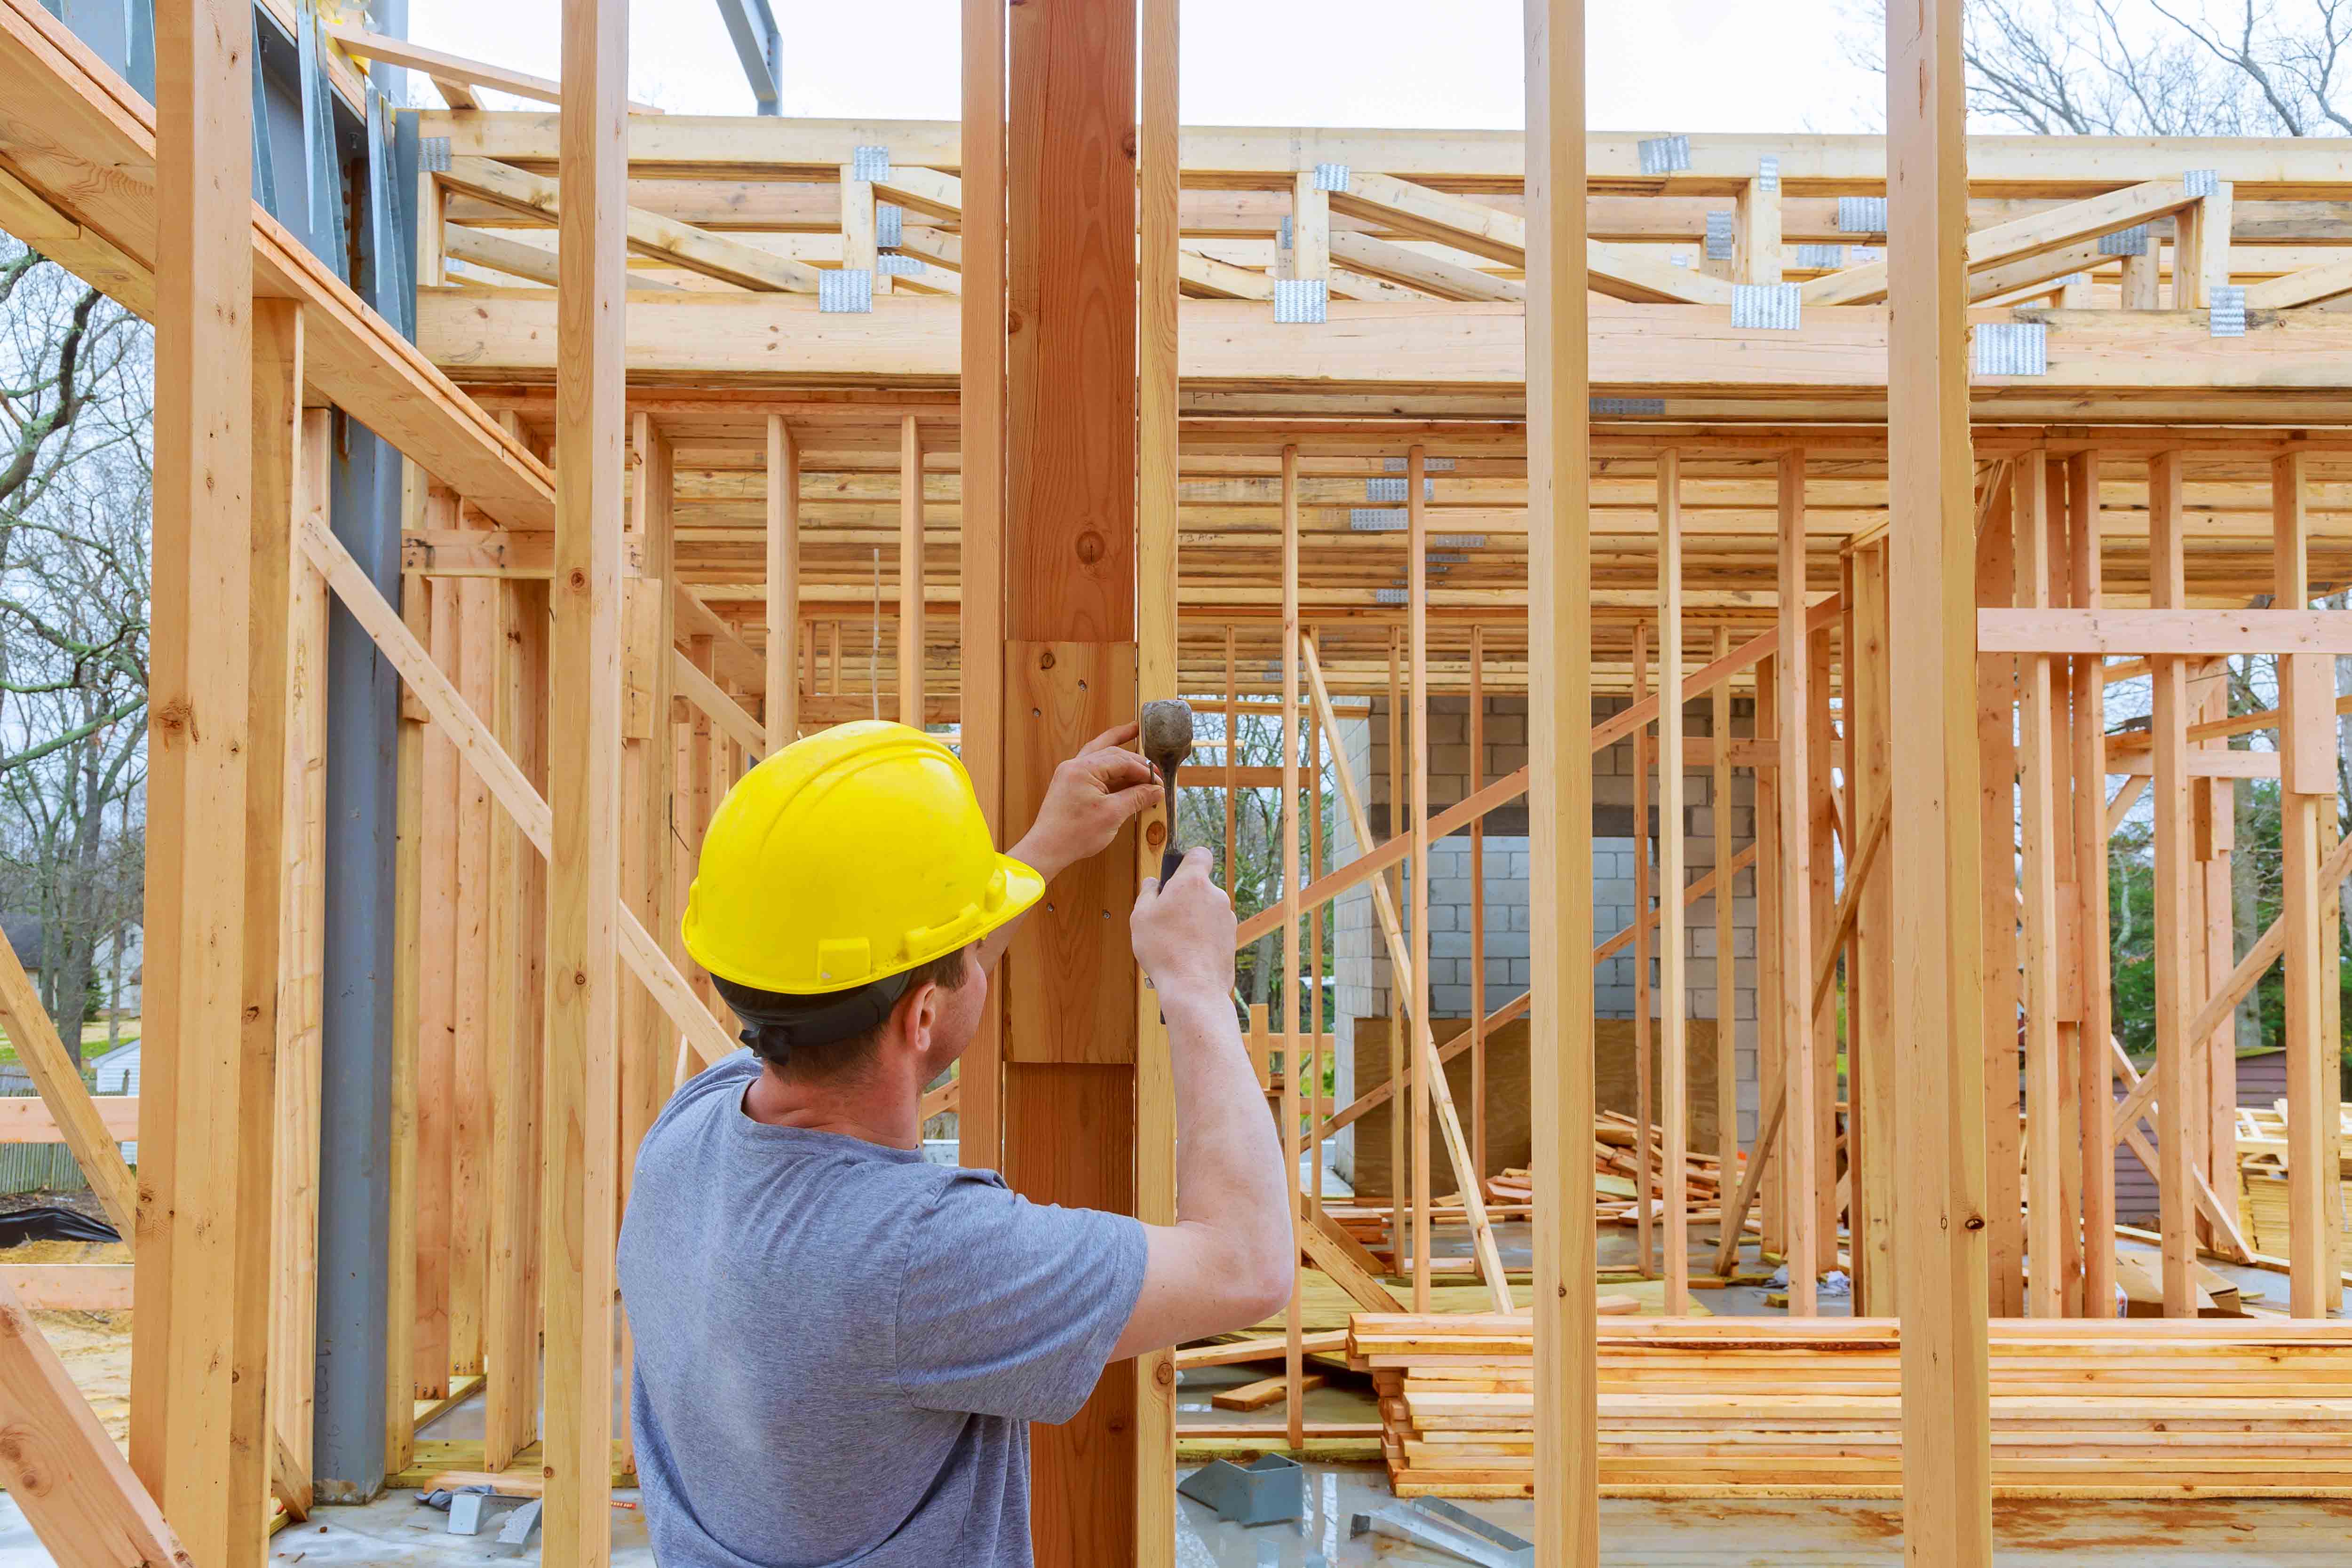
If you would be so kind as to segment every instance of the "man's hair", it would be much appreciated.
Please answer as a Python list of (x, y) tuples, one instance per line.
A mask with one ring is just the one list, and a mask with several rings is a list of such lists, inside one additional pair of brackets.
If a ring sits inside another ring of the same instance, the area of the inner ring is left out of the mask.
[(882, 988), (904, 978), (896, 992), (872, 998), (873, 1020), (833, 1039), (803, 1039), (795, 1024), (813, 1014), (832, 1009), (858, 996), (858, 992), (798, 995), (768, 991), (712, 976), (713, 986), (743, 1024), (740, 1037), (761, 1061), (793, 1080), (821, 1082), (855, 1073), (869, 1063), (881, 1035), (900, 1001), (927, 983), (947, 990), (960, 990), (967, 976), (966, 947), (960, 948), (873, 984)]

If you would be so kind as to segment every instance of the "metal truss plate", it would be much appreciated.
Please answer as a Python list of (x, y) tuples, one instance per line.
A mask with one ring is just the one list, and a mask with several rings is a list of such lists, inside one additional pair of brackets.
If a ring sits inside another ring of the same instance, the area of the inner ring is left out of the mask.
[(1433, 548), (1473, 549), (1483, 548), (1486, 545), (1486, 536), (1482, 534), (1432, 534), (1429, 538), (1429, 544)]
[(1980, 323), (1971, 329), (1971, 373), (1990, 376), (2040, 376), (2047, 373), (2046, 326), (2039, 321), (2011, 323)]
[[(1423, 463), (1424, 473), (1452, 472), (1456, 468), (1456, 459), (1451, 457), (1425, 456)], [(1399, 456), (1387, 456), (1382, 459), (1383, 469), (1390, 473), (1401, 474), (1408, 472), (1409, 459)]]
[(1665, 411), (1663, 398), (1625, 398), (1595, 396), (1589, 399), (1589, 415), (1598, 417), (1646, 416), (1662, 415)]
[(2211, 336), (2244, 336), (2247, 329), (2246, 290), (2242, 286), (2217, 285), (2211, 288), (2209, 316), (2209, 329)]
[(1408, 512), (1402, 507), (1365, 507), (1349, 508), (1349, 528), (1355, 532), (1400, 532), (1409, 528)]
[(1777, 193), (1780, 188), (1780, 164), (1777, 156), (1766, 155), (1759, 157), (1757, 182), (1758, 188), (1765, 192)]
[(1376, 604), (1385, 606), (1398, 606), (1409, 603), (1409, 591), (1403, 587), (1391, 588), (1374, 588)]
[[(1403, 477), (1389, 478), (1367, 478), (1366, 483), (1367, 501), (1402, 504), (1407, 501), (1409, 497), (1408, 481)], [(1423, 500), (1434, 500), (1434, 480), (1424, 474), (1423, 486)]]
[(870, 313), (873, 308), (873, 272), (861, 268), (836, 268), (821, 271), (819, 277), (819, 309), (824, 313)]
[(903, 243), (904, 209), (896, 204), (878, 202), (875, 204), (877, 242), (878, 248), (888, 249), (896, 248)]
[(1887, 232), (1887, 199), (1883, 196), (1841, 196), (1838, 206), (1838, 226), (1841, 232), (1878, 234)]
[(2183, 172), (2184, 191), (2190, 196), (2201, 197), (2215, 194), (2220, 183), (2217, 169), (2193, 169)]
[(1727, 211), (1709, 211), (1705, 215), (1705, 254), (1709, 260), (1728, 260), (1733, 258), (1736, 246), (1734, 212)]
[(877, 271), (883, 275), (906, 277), (919, 276), (929, 270), (923, 258), (896, 254), (884, 254), (877, 256)]
[(851, 172), (853, 179), (868, 182), (886, 180), (891, 175), (890, 150), (886, 146), (861, 145), (852, 148)]
[(2097, 242), (2097, 252), (2104, 256), (2140, 256), (2147, 253), (2149, 245), (2149, 228), (2146, 223), (2101, 236)]
[(426, 172), (446, 173), (452, 169), (451, 139), (446, 136), (436, 137), (423, 137), (418, 140), (420, 167)]
[(1845, 247), (1837, 245), (1801, 244), (1796, 248), (1797, 264), (1800, 267), (1835, 270), (1845, 265)]
[(1662, 175), (1688, 170), (1691, 166), (1688, 139), (1684, 134), (1644, 139), (1638, 142), (1639, 168), (1643, 175)]
[(1346, 192), (1349, 189), (1350, 169), (1345, 162), (1319, 162), (1315, 165), (1314, 172), (1317, 188), (1328, 192)]
[(1320, 324), (1328, 319), (1328, 286), (1326, 279), (1276, 279), (1274, 283), (1275, 319), (1277, 323)]
[(1757, 329), (1796, 330), (1801, 327), (1801, 287), (1796, 284), (1734, 284), (1730, 319), (1735, 328)]

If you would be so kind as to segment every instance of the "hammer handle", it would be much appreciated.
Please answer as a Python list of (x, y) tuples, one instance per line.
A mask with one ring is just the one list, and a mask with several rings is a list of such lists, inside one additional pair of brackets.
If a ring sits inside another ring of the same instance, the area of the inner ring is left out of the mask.
[(1159, 873), (1160, 890), (1163, 891), (1168, 882), (1177, 872), (1183, 861), (1183, 852), (1172, 847), (1163, 851)]

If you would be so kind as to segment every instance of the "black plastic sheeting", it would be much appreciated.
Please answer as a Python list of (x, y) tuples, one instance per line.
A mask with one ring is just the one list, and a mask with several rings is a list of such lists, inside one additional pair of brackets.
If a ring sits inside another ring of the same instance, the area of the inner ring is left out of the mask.
[(112, 1242), (121, 1239), (113, 1226), (72, 1208), (58, 1206), (39, 1206), (0, 1215), (0, 1249), (13, 1248), (30, 1241), (47, 1240)]

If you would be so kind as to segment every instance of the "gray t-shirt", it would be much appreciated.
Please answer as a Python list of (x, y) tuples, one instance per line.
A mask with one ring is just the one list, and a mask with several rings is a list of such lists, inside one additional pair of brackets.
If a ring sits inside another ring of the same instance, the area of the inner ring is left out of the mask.
[(635, 1340), (634, 1430), (645, 1513), (657, 1560), (667, 1568), (1029, 1568), (1028, 1421), (1067, 1421), (1089, 1396), (1140, 1291), (1147, 1249), (1142, 1226), (1127, 1217), (1028, 1203), (992, 1172), (928, 1165), (919, 1155), (843, 1135), (757, 1124), (740, 1104), (760, 1065), (747, 1051), (715, 1064), (675, 1094), (642, 1144), (619, 1245), (619, 1279)]

